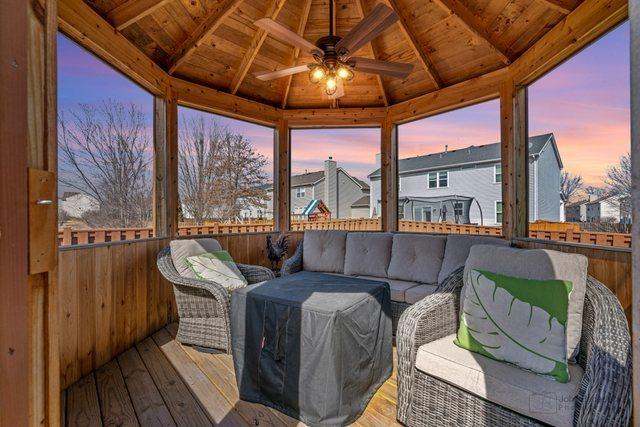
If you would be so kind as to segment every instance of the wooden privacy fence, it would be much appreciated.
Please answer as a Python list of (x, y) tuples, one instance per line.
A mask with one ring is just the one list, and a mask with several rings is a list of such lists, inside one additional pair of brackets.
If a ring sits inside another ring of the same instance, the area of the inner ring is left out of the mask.
[[(565, 223), (536, 222), (530, 224), (529, 237), (544, 240), (589, 244), (604, 246), (631, 248), (631, 235), (622, 233), (580, 231), (579, 224)], [(66, 226), (59, 231), (59, 242), (60, 246), (78, 245), (144, 239), (154, 237), (153, 228), (95, 229), (74, 230)], [(399, 225), (399, 231), (450, 234), (466, 234), (496, 236), (500, 236), (502, 232), (502, 227), (400, 220)], [(213, 223), (205, 225), (180, 225), (178, 229), (179, 236), (217, 235), (226, 234), (237, 234), (273, 231), (273, 223), (265, 222), (257, 223)], [(381, 229), (381, 219), (334, 219), (323, 221), (294, 221), (291, 225), (292, 231), (335, 229), (353, 231), (375, 231)]]

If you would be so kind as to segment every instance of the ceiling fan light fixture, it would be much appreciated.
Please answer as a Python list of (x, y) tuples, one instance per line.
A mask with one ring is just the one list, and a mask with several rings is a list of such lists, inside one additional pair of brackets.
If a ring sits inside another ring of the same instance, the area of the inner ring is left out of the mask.
[(336, 73), (339, 78), (345, 81), (349, 81), (353, 79), (354, 75), (353, 70), (352, 72), (351, 68), (346, 65), (342, 64), (338, 68)]
[(313, 83), (318, 83), (322, 81), (325, 77), (326, 73), (323, 67), (319, 65), (317, 65), (312, 68), (309, 73), (309, 80)]
[(338, 78), (335, 74), (331, 74), (327, 76), (325, 83), (325, 90), (326, 94), (330, 96), (335, 94), (337, 90), (338, 86)]

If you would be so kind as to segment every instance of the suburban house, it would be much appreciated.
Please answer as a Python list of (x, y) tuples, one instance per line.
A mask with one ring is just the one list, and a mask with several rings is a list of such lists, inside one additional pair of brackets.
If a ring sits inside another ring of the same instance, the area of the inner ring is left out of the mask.
[(58, 201), (58, 207), (59, 211), (62, 215), (60, 216), (65, 216), (69, 218), (80, 219), (88, 212), (99, 210), (99, 202), (95, 198), (83, 193), (77, 192), (64, 192), (62, 197)]
[(597, 195), (588, 195), (587, 198), (582, 199), (575, 202), (570, 203), (566, 204), (565, 209), (565, 217), (567, 222), (587, 222), (587, 207), (589, 203), (597, 199)]
[[(500, 142), (486, 145), (473, 146), (426, 155), (398, 160), (399, 219), (422, 221), (464, 223), (487, 225), (498, 225), (502, 223), (502, 178)], [(560, 179), (562, 163), (554, 135), (550, 133), (529, 138), (529, 221), (543, 220), (560, 221), (564, 216), (560, 194)], [(371, 181), (370, 210), (372, 217), (379, 216), (381, 199), (381, 179), (380, 168), (368, 175)]]
[(586, 204), (586, 222), (610, 222), (631, 224), (631, 215), (630, 202), (628, 197), (613, 196), (609, 195), (593, 200)]
[[(291, 213), (295, 219), (307, 219), (310, 215), (318, 213), (322, 210), (328, 209), (328, 216), (333, 219), (346, 218), (369, 218), (369, 194), (370, 188), (369, 184), (353, 176), (337, 165), (336, 161), (330, 157), (324, 161), (324, 169), (320, 171), (306, 172), (302, 174), (292, 175), (290, 179), (290, 193)], [(252, 206), (242, 211), (242, 217), (246, 219), (253, 218), (273, 219), (273, 203), (274, 197), (272, 184), (268, 184), (267, 198), (264, 202), (265, 208), (256, 207)]]

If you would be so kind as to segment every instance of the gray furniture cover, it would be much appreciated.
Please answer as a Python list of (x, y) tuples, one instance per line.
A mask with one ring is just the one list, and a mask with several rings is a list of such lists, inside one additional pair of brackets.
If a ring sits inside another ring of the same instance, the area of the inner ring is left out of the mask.
[(392, 332), (389, 285), (383, 282), (304, 271), (240, 289), (232, 293), (231, 326), (233, 359), (238, 387), (241, 399), (265, 404), (311, 425), (344, 425), (353, 422), (364, 410), (371, 397), (392, 373)]

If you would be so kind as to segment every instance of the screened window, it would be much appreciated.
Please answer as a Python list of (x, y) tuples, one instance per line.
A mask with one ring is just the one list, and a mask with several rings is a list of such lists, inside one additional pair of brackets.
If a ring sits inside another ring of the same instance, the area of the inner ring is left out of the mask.
[(528, 87), (529, 135), (529, 237), (574, 242), (630, 247), (631, 210), (630, 119), (630, 94), (629, 23), (624, 23)]
[(428, 178), (428, 184), (429, 188), (437, 188), (438, 186), (438, 174), (435, 172), (431, 172), (433, 173), (429, 173)]
[(502, 181), (502, 166), (499, 164), (494, 166), (494, 183), (501, 183)]
[(495, 207), (496, 217), (495, 219), (496, 223), (502, 223), (503, 219), (503, 204), (501, 201), (497, 201), (495, 203)]
[(439, 172), (438, 175), (438, 187), (440, 188), (444, 188), (448, 187), (448, 172)]
[(378, 230), (382, 228), (380, 207), (381, 201), (380, 142), (380, 128), (323, 128), (321, 129), (291, 129), (291, 222), (293, 230), (317, 229)]
[(259, 230), (269, 230), (273, 225), (273, 151), (274, 129), (185, 107), (178, 107), (178, 148), (179, 208), (179, 230), (184, 230), (183, 234), (194, 225), (203, 226), (196, 229), (208, 235), (213, 228), (217, 233), (234, 232), (246, 233)]
[(61, 245), (87, 244), (146, 238), (154, 236), (153, 211), (153, 96), (62, 34), (58, 34), (58, 147), (59, 241)]

